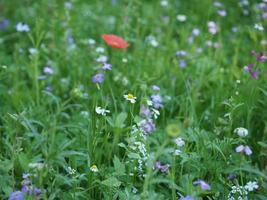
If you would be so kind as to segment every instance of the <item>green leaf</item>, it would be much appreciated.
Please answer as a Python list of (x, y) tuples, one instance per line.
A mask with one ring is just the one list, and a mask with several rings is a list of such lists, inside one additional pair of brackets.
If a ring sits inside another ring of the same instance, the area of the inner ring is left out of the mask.
[(118, 128), (122, 128), (126, 126), (125, 125), (124, 123), (127, 117), (127, 113), (123, 112), (119, 114), (116, 118), (114, 126)]
[(118, 187), (122, 184), (121, 183), (118, 179), (114, 177), (111, 177), (101, 182), (102, 184), (108, 187)]
[(124, 164), (122, 164), (118, 158), (118, 157), (115, 156), (113, 160), (115, 170), (118, 175), (124, 175), (125, 173), (125, 168)]

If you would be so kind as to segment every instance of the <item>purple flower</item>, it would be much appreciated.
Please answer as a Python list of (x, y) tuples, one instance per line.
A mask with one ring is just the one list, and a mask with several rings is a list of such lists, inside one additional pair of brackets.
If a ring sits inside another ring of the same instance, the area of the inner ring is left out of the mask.
[(151, 86), (152, 90), (156, 91), (160, 91), (160, 87), (156, 85), (153, 85)]
[(265, 56), (263, 52), (257, 53), (257, 52), (253, 50), (251, 53), (254, 57), (255, 56), (257, 61), (259, 62), (263, 62), (267, 61), (267, 57), (266, 54)]
[(43, 70), (44, 74), (51, 75), (55, 72), (54, 71), (50, 66), (45, 66)]
[(99, 73), (95, 74), (92, 78), (92, 82), (95, 83), (102, 83), (104, 80), (104, 74), (102, 73)]
[(140, 114), (142, 117), (149, 118), (151, 116), (151, 112), (149, 108), (143, 105), (141, 105), (140, 110)]
[(163, 107), (162, 103), (162, 99), (161, 95), (157, 94), (153, 94), (155, 95), (151, 95), (151, 100), (153, 104), (153, 106), (157, 109)]
[(105, 70), (111, 70), (112, 69), (112, 65), (108, 63), (103, 63), (103, 65), (102, 69)]
[(244, 71), (250, 73), (250, 74), (254, 79), (258, 79), (259, 77), (259, 71), (257, 70), (253, 70), (254, 65), (252, 64), (248, 64), (248, 65), (244, 67)]
[(224, 10), (220, 10), (216, 12), (218, 13), (218, 15), (222, 16), (220, 17), (225, 17), (227, 14), (228, 13)]
[(190, 196), (186, 195), (188, 196), (182, 197), (178, 200), (193, 200), (195, 199), (191, 196)]
[(163, 173), (166, 173), (169, 169), (169, 164), (163, 165), (162, 165), (160, 161), (157, 161), (155, 164), (155, 168), (159, 170)]
[(146, 119), (140, 122), (140, 126), (141, 130), (147, 134), (152, 133), (155, 129), (155, 124), (154, 124), (152, 119)]
[(187, 54), (187, 52), (183, 50), (178, 51), (176, 52), (176, 56), (186, 56)]
[(251, 155), (252, 153), (252, 151), (249, 146), (240, 145), (236, 147), (235, 151), (238, 153), (243, 153), (247, 155)]
[(237, 175), (236, 177), (236, 174), (229, 174), (229, 176), (227, 178), (228, 180), (233, 181), (235, 178), (236, 180)]
[(0, 19), (0, 30), (2, 30), (6, 29), (9, 24), (10, 24), (9, 20), (5, 19)]
[(179, 67), (181, 68), (185, 68), (186, 66), (187, 65), (185, 60), (181, 59), (179, 61)]
[(9, 197), (8, 200), (24, 200), (24, 193), (20, 191), (14, 191), (16, 192), (12, 192)]
[(204, 181), (200, 179), (198, 180), (193, 182), (194, 187), (195, 186), (199, 185), (200, 186), (202, 190), (211, 190), (211, 188), (209, 184)]

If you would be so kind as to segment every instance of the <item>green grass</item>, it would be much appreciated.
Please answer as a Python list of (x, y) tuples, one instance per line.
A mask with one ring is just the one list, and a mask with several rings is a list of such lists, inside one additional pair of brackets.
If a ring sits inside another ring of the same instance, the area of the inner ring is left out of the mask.
[[(21, 190), (23, 173), (30, 173), (31, 186), (42, 189), (41, 194), (37, 197), (24, 194), (25, 199), (142, 199), (179, 199), (183, 196), (189, 195), (197, 199), (227, 199), (232, 186), (244, 186), (250, 181), (256, 181), (259, 188), (248, 193), (248, 199), (267, 199), (267, 125), (267, 77), (266, 62), (258, 63), (250, 51), (265, 52), (267, 45), (262, 44), (266, 37), (266, 30), (262, 31), (255, 29), (254, 24), (261, 24), (266, 29), (266, 20), (258, 18), (261, 13), (255, 6), (262, 1), (250, 1), (249, 5), (242, 8), (237, 1), (225, 1), (222, 8), (215, 7), (212, 0), (168, 0), (168, 6), (164, 8), (159, 0), (103, 0), (99, 1), (71, 0), (72, 8), (66, 8), (65, 1), (41, 0), (0, 0), (0, 25), (4, 18), (10, 21), (8, 26), (0, 31), (0, 199), (7, 199), (12, 192)], [(161, 94), (163, 107), (158, 109), (160, 116), (153, 120), (156, 126), (153, 132), (144, 136), (139, 126), (142, 119), (140, 107), (147, 104), (153, 94)], [(101, 34), (115, 34), (125, 39), (131, 45), (127, 50), (115, 49), (108, 46), (101, 38)], [(105, 71), (105, 81), (99, 85), (92, 83), (92, 76), (101, 71), (101, 64), (95, 61), (101, 55), (108, 55), (108, 63), (112, 64), (112, 71)], [(254, 79), (242, 69), (253, 62), (259, 70), (259, 79)], [(250, 156), (234, 151), (239, 144), (248, 145), (254, 152)], [(220, 31), (214, 35), (208, 32), (207, 21), (215, 21)], [(192, 183), (200, 178), (211, 186), (211, 190), (204, 190)], [(29, 25), (30, 32), (16, 32), (16, 25), (19, 21)], [(247, 128), (249, 133), (247, 137), (241, 138), (233, 131), (239, 127)], [(166, 173), (154, 168), (156, 161), (169, 165), (169, 169)], [(43, 69), (48, 64), (55, 72), (41, 81), (40, 76), (45, 75)], [(201, 32), (191, 44), (187, 41), (195, 27)], [(131, 92), (138, 99), (133, 105), (122, 96)], [(94, 111), (97, 106), (111, 110), (106, 116), (99, 115)], [(153, 47), (148, 41), (148, 35), (153, 35), (158, 43), (158, 47)], [(178, 147), (174, 142), (175, 137), (181, 137), (185, 142), (184, 147)], [(186, 15), (186, 22), (181, 22), (175, 17), (180, 14)], [(218, 16), (217, 10), (227, 10), (227, 17)], [(207, 41), (220, 44), (220, 48), (208, 47)], [(182, 50), (188, 52), (185, 57), (176, 56), (176, 52)], [(179, 59), (184, 59), (187, 66), (182, 69), (179, 65)], [(161, 88), (158, 92), (151, 89), (151, 85), (157, 85)], [(99, 172), (94, 172), (90, 169), (93, 164), (97, 166)], [(103, 47), (106, 52), (100, 53), (96, 51), (97, 47)], [(39, 53), (30, 54), (29, 48), (35, 48)], [(175, 149), (181, 149), (181, 155), (172, 154)], [(229, 180), (227, 176), (235, 174), (235, 180)], [(96, 41), (94, 45), (87, 42), (90, 38)], [(243, 10), (248, 10), (250, 14), (246, 17)], [(238, 27), (237, 33), (232, 31), (232, 27)], [(39, 162), (39, 168), (31, 165)], [(197, 48), (202, 48), (202, 52), (198, 53)]]

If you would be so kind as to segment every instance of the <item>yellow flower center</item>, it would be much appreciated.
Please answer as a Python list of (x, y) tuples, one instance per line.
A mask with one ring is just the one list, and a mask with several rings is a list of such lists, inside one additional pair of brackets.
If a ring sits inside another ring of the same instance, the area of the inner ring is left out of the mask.
[(132, 94), (128, 94), (127, 97), (129, 99), (134, 99), (134, 96)]

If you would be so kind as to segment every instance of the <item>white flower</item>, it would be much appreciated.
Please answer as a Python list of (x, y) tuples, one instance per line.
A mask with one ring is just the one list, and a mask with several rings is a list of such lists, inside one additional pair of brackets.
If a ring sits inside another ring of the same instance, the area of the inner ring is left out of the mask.
[(35, 48), (30, 48), (28, 49), (30, 54), (32, 55), (38, 53), (38, 50)]
[(234, 131), (234, 133), (235, 133), (241, 137), (246, 137), (248, 134), (248, 130), (246, 128), (240, 127), (238, 129), (237, 127)]
[(93, 39), (91, 38), (89, 40), (88, 38), (88, 43), (89, 45), (93, 45), (97, 42)]
[(72, 167), (67, 167), (67, 171), (70, 175), (74, 175), (76, 172), (76, 170), (71, 168)]
[(101, 115), (106, 116), (106, 113), (110, 113), (110, 111), (100, 107), (96, 107), (95, 109), (96, 113)]
[(148, 42), (151, 46), (156, 47), (159, 45), (159, 44), (154, 36), (150, 35), (145, 38), (146, 42)]
[(179, 14), (181, 15), (177, 15), (176, 18), (178, 21), (182, 22), (186, 21), (187, 18), (186, 15)]
[(174, 142), (175, 142), (177, 146), (181, 147), (185, 145), (185, 143), (183, 139), (179, 137), (175, 139)]
[(251, 182), (253, 181), (251, 181), (249, 182), (245, 185), (245, 189), (249, 191), (250, 192), (255, 190), (259, 188), (259, 187), (256, 181)]
[(152, 109), (154, 119), (157, 119), (160, 114), (161, 113), (157, 110), (153, 108)]
[(160, 5), (163, 7), (167, 7), (168, 5), (168, 1), (166, 0), (161, 0)]
[(122, 61), (123, 63), (127, 63), (128, 61), (128, 59), (127, 58), (123, 58)]
[(174, 155), (176, 156), (181, 155), (182, 151), (181, 153), (181, 150), (177, 149), (174, 151)]
[(40, 170), (45, 167), (45, 164), (43, 163), (29, 163), (28, 167), (29, 165), (29, 168)]
[(101, 63), (102, 62), (103, 63), (107, 62), (108, 58), (108, 57), (104, 55), (100, 55), (97, 59), (96, 57), (96, 62), (100, 62)]
[(129, 94), (131, 93), (124, 95), (124, 98), (129, 101), (133, 104), (136, 102), (137, 97), (133, 96), (133, 94)]
[(91, 171), (94, 172), (98, 172), (99, 171), (96, 165), (92, 165), (90, 168)]
[(29, 26), (28, 25), (21, 22), (19, 22), (16, 26), (16, 30), (19, 32), (29, 32), (30, 30)]
[(264, 29), (264, 27), (260, 24), (255, 24), (254, 27), (256, 30), (263, 31)]
[(100, 53), (104, 53), (105, 49), (102, 47), (97, 47), (96, 50), (96, 52)]

